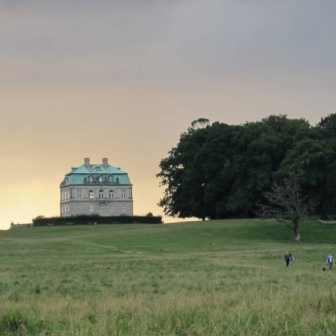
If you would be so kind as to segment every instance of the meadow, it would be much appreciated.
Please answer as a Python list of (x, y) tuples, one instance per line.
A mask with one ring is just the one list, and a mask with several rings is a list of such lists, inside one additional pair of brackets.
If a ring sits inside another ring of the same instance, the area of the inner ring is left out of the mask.
[[(296, 243), (291, 230), (272, 221), (246, 220), (223, 220), (162, 225), (107, 225), (72, 227), (51, 227), (0, 231), (0, 335), (250, 335), (336, 335), (336, 269), (332, 272), (322, 272), (328, 252), (336, 252), (336, 227), (323, 226), (313, 219), (302, 223), (301, 243)], [(294, 266), (286, 269), (283, 257), (286, 250), (290, 250), (295, 258)]]

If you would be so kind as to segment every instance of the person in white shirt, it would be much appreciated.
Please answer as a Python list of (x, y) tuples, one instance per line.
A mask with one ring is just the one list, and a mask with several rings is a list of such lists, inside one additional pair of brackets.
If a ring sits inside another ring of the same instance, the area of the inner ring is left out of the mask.
[(333, 264), (334, 262), (333, 255), (331, 254), (329, 254), (326, 261), (326, 265), (327, 263), (329, 267), (329, 271), (333, 270), (332, 269)]

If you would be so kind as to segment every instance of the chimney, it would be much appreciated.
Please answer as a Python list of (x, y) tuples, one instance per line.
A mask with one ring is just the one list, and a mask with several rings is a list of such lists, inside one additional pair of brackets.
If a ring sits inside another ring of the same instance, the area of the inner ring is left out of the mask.
[(85, 166), (89, 166), (90, 164), (90, 158), (85, 158), (84, 160), (84, 164)]
[(103, 158), (102, 161), (103, 167), (108, 167), (108, 158)]

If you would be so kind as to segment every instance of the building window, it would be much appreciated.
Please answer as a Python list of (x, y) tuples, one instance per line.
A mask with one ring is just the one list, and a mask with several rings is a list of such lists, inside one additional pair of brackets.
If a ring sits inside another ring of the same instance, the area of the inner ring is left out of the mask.
[(61, 206), (61, 213), (65, 212), (64, 211), (63, 206)]
[(119, 181), (119, 177), (116, 178), (116, 182), (118, 185)]
[(103, 177), (101, 176), (99, 176), (99, 182), (103, 182)]
[(70, 199), (70, 191), (68, 189), (68, 193), (67, 198)]
[(104, 205), (102, 204), (100, 204), (100, 211), (103, 212), (104, 210)]
[(122, 212), (126, 212), (126, 205), (122, 205)]
[(64, 198), (64, 193), (62, 191), (61, 193), (61, 198), (62, 202)]
[(103, 199), (104, 198), (104, 194), (103, 190), (99, 190), (99, 199)]
[(82, 205), (78, 205), (78, 212), (81, 212), (82, 210)]
[(94, 194), (92, 190), (90, 190), (89, 193), (89, 199), (93, 199), (94, 198)]
[(111, 176), (109, 176), (109, 182), (113, 182), (113, 177)]
[(112, 199), (114, 198), (114, 192), (115, 191), (111, 190), (109, 192), (109, 198)]
[(94, 205), (90, 205), (90, 212), (93, 212), (94, 210)]
[(90, 182), (93, 182), (93, 176), (90, 176), (89, 179)]
[(110, 212), (114, 212), (114, 205), (112, 204), (110, 204)]
[(77, 198), (80, 199), (82, 198), (82, 190), (80, 189), (78, 190), (77, 191)]
[(125, 199), (126, 197), (126, 190), (124, 189), (122, 189), (122, 198)]

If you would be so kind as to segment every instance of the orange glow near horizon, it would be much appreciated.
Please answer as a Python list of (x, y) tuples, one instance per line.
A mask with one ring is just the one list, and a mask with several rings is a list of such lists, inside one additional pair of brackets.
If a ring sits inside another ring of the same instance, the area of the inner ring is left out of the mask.
[[(178, 141), (180, 133), (186, 130), (191, 121), (201, 116), (210, 117), (199, 112), (183, 114), (183, 97), (179, 94), (173, 95), (151, 92), (144, 92), (136, 94), (112, 91), (88, 91), (62, 90), (56, 91), (37, 90), (0, 94), (1, 103), (0, 110), (2, 121), (0, 139), (2, 146), (0, 164), (4, 173), (0, 175), (2, 190), (0, 197), (1, 210), (0, 229), (9, 228), (10, 221), (24, 223), (39, 215), (50, 216), (59, 215), (59, 184), (72, 167), (82, 165), (85, 157), (90, 157), (92, 163), (100, 163), (103, 157), (108, 157), (111, 165), (119, 167), (128, 172), (133, 185), (134, 213), (141, 216), (149, 212), (163, 216), (162, 209), (156, 206), (163, 193), (156, 175), (159, 171), (159, 162)], [(222, 119), (234, 122), (234, 115), (222, 115)], [(176, 222), (182, 219), (165, 217), (164, 222)], [(212, 104), (213, 95), (202, 99), (208, 99), (208, 104)], [(160, 106), (160, 115), (156, 113), (157, 106)], [(189, 93), (189, 99), (193, 101), (193, 94)], [(160, 101), (166, 101), (165, 105), (159, 105)], [(232, 104), (228, 110), (235, 108)]]

